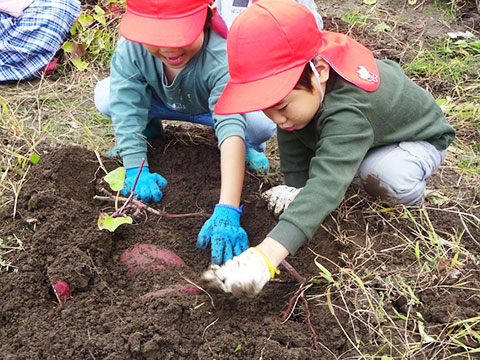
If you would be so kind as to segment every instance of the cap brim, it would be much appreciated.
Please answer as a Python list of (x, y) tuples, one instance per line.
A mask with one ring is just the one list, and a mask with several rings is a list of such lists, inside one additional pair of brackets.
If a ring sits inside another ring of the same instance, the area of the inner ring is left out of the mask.
[(287, 96), (296, 85), (306, 65), (304, 64), (266, 78), (246, 83), (233, 83), (229, 81), (214, 107), (214, 112), (219, 115), (226, 115), (251, 112), (269, 108), (277, 104)]
[(120, 34), (128, 40), (144, 44), (161, 47), (182, 47), (190, 45), (197, 39), (204, 27), (207, 15), (207, 5), (197, 12), (188, 16), (183, 18), (167, 19), (151, 18), (141, 17), (133, 13), (128, 11), (128, 7), (121, 21), (119, 28)]
[(317, 52), (330, 66), (338, 74), (347, 81), (357, 86), (366, 91), (371, 92), (376, 91), (380, 83), (380, 79), (377, 64), (371, 51), (367, 48), (352, 38), (344, 34), (326, 31), (322, 31), (322, 44)]

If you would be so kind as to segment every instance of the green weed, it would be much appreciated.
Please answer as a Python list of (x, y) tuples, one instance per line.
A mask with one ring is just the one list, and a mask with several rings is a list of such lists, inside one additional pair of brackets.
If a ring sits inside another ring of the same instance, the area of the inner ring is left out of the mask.
[(110, 0), (107, 6), (96, 5), (92, 8), (87, 7), (83, 7), (81, 13), (72, 26), (70, 30), (70, 39), (63, 44), (62, 48), (68, 55), (68, 60), (77, 69), (81, 71), (84, 70), (92, 64), (108, 66), (115, 47), (116, 42), (119, 37), (117, 29), (120, 16), (123, 12), (125, 7), (125, 0)]
[(420, 77), (432, 79), (437, 79), (442, 82), (443, 86), (448, 86), (453, 89), (452, 94), (458, 93), (467, 86), (475, 86), (480, 76), (480, 40), (454, 40), (448, 37), (443, 40), (437, 42), (427, 48), (421, 48), (411, 62), (404, 64), (404, 68), (407, 73), (416, 77)]
[(363, 25), (367, 22), (368, 18), (368, 16), (356, 10), (352, 10), (346, 13), (347, 14), (342, 15), (341, 19), (346, 22), (352, 25)]
[(443, 15), (444, 20), (448, 22), (454, 21), (456, 17), (457, 12), (457, 8), (459, 5), (459, 1), (457, 0), (435, 0), (433, 5), (435, 9), (439, 10)]

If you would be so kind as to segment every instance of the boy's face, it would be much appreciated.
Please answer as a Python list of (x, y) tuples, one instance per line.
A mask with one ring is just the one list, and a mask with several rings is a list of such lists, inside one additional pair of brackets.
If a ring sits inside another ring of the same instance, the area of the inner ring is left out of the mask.
[(204, 38), (204, 32), (202, 31), (197, 39), (191, 44), (187, 46), (178, 48), (157, 47), (155, 46), (144, 44), (143, 45), (152, 55), (161, 60), (164, 65), (171, 70), (178, 72), (184, 68), (193, 57), (201, 48), (203, 44)]
[(270, 118), (277, 125), (284, 130), (291, 131), (303, 129), (313, 118), (320, 106), (323, 96), (317, 84), (316, 80), (312, 79), (314, 87), (312, 92), (304, 89), (293, 89), (282, 101), (270, 108), (263, 110), (266, 116)]

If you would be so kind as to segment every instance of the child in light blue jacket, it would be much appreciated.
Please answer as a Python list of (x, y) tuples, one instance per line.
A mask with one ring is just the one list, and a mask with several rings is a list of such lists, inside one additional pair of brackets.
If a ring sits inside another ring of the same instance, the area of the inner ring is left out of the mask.
[(221, 181), (220, 198), (211, 217), (204, 225), (198, 237), (198, 247), (205, 248), (211, 244), (213, 263), (222, 263), (248, 248), (248, 237), (239, 222), (241, 211), (240, 203), (246, 158), (251, 167), (264, 172), (268, 171), (268, 161), (263, 152), (266, 142), (275, 132), (275, 124), (261, 113), (252, 122), (243, 114), (221, 116), (214, 113), (213, 109), (229, 78), (226, 51), (226, 40), (210, 26), (212, 13), (209, 0), (127, 0), (127, 8), (120, 24), (120, 33), (123, 38), (119, 40), (111, 64), (111, 76), (97, 84), (95, 92), (95, 102), (98, 109), (112, 119), (119, 153), (126, 168), (126, 185), (122, 192), (129, 194), (143, 157), (147, 160), (138, 180), (135, 190), (136, 197), (145, 201), (160, 201), (167, 182), (160, 174), (149, 171), (146, 139), (162, 136), (162, 120), (175, 120), (188, 121), (214, 127), (221, 154)]

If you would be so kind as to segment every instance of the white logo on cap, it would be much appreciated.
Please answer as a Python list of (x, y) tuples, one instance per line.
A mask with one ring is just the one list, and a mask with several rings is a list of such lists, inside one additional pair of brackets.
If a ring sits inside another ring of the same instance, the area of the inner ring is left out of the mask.
[(372, 82), (378, 82), (378, 78), (377, 75), (369, 71), (363, 66), (359, 65), (361, 66), (358, 66), (357, 72), (360, 78), (367, 81)]

